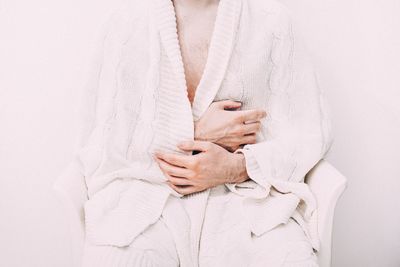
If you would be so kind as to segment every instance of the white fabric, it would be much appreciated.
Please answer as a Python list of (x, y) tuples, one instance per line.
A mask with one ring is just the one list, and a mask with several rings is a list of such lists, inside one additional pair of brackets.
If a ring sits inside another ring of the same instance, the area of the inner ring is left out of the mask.
[(179, 266), (179, 259), (175, 247), (174, 241), (168, 229), (162, 219), (161, 219), (152, 225), (144, 232), (139, 235), (131, 245), (122, 248), (113, 246), (99, 246), (88, 243), (85, 244), (82, 267), (156, 267), (160, 266), (167, 267), (175, 267)]
[[(247, 266), (251, 267), (278, 266), (317, 267), (317, 261), (310, 242), (299, 225), (291, 218), (287, 224), (282, 224), (270, 231), (260, 236), (251, 235), (248, 221), (242, 216), (245, 211), (242, 202), (242, 197), (229, 191), (225, 186), (219, 186), (211, 190), (207, 204), (200, 242), (199, 267), (218, 267), (223, 266), (238, 267)], [(102, 246), (92, 245), (87, 241), (84, 252), (83, 267), (107, 267), (111, 266), (120, 267), (130, 266), (141, 267), (153, 266), (178, 267), (182, 261), (180, 248), (176, 249), (175, 240), (181, 237), (181, 232), (174, 236), (168, 226), (170, 222), (162, 216), (159, 220), (135, 238), (130, 245), (122, 248), (110, 246)]]
[[(346, 178), (342, 175), (331, 165), (322, 159), (307, 175), (305, 182), (309, 185), (311, 190), (316, 197), (318, 206), (318, 232), (321, 243), (321, 247), (317, 252), (318, 262), (321, 267), (329, 267), (331, 259), (331, 241), (334, 210), (338, 199), (343, 192), (346, 185)], [(84, 203), (87, 199), (87, 190), (84, 184), (84, 177), (81, 173), (71, 172), (70, 169), (76, 169), (70, 165), (56, 181), (54, 188), (61, 201), (63, 209), (69, 222), (70, 230), (70, 237), (69, 241), (72, 252), (73, 260), (73, 266), (80, 267), (82, 264), (82, 258), (84, 242), (84, 219), (82, 213)], [(91, 256), (90, 252), (86, 258)]]
[(313, 251), (310, 241), (306, 236), (301, 227), (291, 218), (286, 224), (281, 224), (273, 229), (261, 235), (255, 235), (251, 233), (249, 221), (243, 216), (246, 212), (246, 207), (243, 203), (241, 196), (231, 192), (225, 186), (219, 186), (211, 190), (207, 205), (200, 243), (199, 266), (209, 267), (230, 266), (235, 267), (250, 266), (248, 267), (280, 266), (317, 267), (316, 257)]
[(193, 121), (198, 119), (213, 100), (228, 99), (242, 101), (242, 109), (263, 108), (269, 113), (256, 144), (246, 146), (235, 152), (244, 154), (251, 181), (241, 184), (227, 185), (230, 191), (242, 197), (246, 212), (244, 215), (250, 224), (250, 231), (259, 237), (293, 217), (301, 224), (313, 247), (318, 250), (316, 202), (309, 188), (303, 181), (305, 175), (324, 155), (330, 144), (329, 122), (326, 116), (322, 94), (318, 88), (311, 68), (293, 39), (289, 15), (285, 8), (271, 0), (221, 0), (210, 48), (208, 61), (191, 109), (188, 98), (172, 3), (168, 0), (155, 0), (147, 1), (129, 0), (113, 17), (107, 26), (96, 58), (87, 92), (88, 103), (84, 104), (84, 125), (81, 146), (76, 158), (87, 183), (89, 199), (85, 205), (86, 238), (96, 245), (126, 247), (151, 225), (157, 222), (171, 198), (183, 205), (185, 211), (170, 218), (176, 222), (170, 224), (171, 232), (183, 235), (176, 246), (181, 248), (190, 243), (190, 248), (182, 258), (181, 266), (198, 266), (198, 249), (203, 219), (210, 190), (184, 197), (175, 192), (166, 185), (164, 176), (150, 154), (156, 149), (179, 153), (184, 153), (176, 148), (177, 142), (193, 139)]

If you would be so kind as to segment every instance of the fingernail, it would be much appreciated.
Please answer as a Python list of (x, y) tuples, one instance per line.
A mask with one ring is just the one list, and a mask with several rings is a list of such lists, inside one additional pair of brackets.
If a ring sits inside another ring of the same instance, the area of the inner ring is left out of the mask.
[(192, 143), (189, 141), (181, 141), (183, 142), (180, 142), (176, 145), (179, 147), (188, 146)]
[(160, 159), (159, 160), (159, 155), (155, 154), (153, 154), (153, 159), (158, 162)]

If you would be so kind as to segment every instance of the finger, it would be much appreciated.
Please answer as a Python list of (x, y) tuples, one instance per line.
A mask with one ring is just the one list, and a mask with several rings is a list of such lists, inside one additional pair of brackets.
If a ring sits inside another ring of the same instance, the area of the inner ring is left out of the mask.
[(240, 122), (245, 122), (249, 123), (258, 121), (267, 116), (266, 111), (261, 109), (254, 109), (252, 110), (248, 110), (238, 111), (238, 118)]
[(168, 179), (168, 181), (172, 183), (173, 185), (182, 186), (186, 186), (193, 185), (192, 181), (188, 179), (175, 177), (171, 176), (169, 176)]
[(220, 109), (229, 110), (233, 109), (237, 109), (241, 107), (241, 102), (238, 102), (230, 100), (224, 100), (220, 101), (214, 102), (216, 106)]
[(257, 142), (256, 138), (256, 134), (249, 134), (251, 135), (247, 135), (243, 136), (243, 137), (240, 143), (241, 145), (250, 144), (254, 144)]
[(236, 150), (237, 149), (242, 145), (251, 144), (255, 144), (256, 142), (256, 134), (250, 134), (248, 135), (236, 136), (225, 140), (226, 146), (222, 146), (225, 148), (229, 151), (231, 152)]
[(169, 182), (167, 182), (168, 185), (177, 192), (183, 195), (186, 195), (191, 194), (197, 192), (196, 188), (194, 186), (190, 186), (180, 187), (173, 184)]
[(179, 148), (186, 151), (203, 151), (203, 152), (207, 151), (212, 147), (212, 143), (211, 143), (207, 141), (199, 141), (195, 140), (197, 141), (188, 141), (182, 142), (178, 144), (178, 148)]
[(259, 122), (253, 122), (255, 123), (245, 124), (241, 127), (243, 127), (244, 136), (245, 135), (256, 133), (260, 131), (261, 129), (261, 123)]
[(176, 166), (186, 168), (190, 163), (190, 156), (182, 155), (175, 154), (171, 153), (155, 152), (154, 154), (157, 158), (161, 159), (166, 162)]
[(158, 159), (157, 160), (158, 164), (161, 170), (167, 174), (172, 176), (186, 178), (186, 177), (188, 174), (188, 170), (184, 168), (178, 167), (170, 164), (162, 160)]

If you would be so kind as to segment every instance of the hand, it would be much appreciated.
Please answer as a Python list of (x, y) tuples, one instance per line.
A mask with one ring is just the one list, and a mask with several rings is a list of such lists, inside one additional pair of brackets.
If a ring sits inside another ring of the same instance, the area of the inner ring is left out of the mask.
[(200, 151), (200, 153), (193, 155), (180, 155), (171, 153), (155, 152), (155, 158), (160, 168), (168, 180), (168, 184), (177, 192), (184, 195), (202, 191), (216, 186), (221, 184), (230, 183), (239, 183), (248, 179), (244, 156), (240, 153), (236, 154), (228, 152), (223, 148), (210, 142), (204, 141), (188, 141), (177, 146), (184, 151)]
[(229, 100), (213, 102), (201, 118), (195, 122), (195, 140), (209, 141), (219, 145), (232, 152), (239, 148), (243, 144), (252, 144), (256, 143), (256, 134), (261, 128), (260, 120), (266, 116), (266, 112), (261, 109), (246, 110), (240, 111), (234, 110), (241, 107), (241, 103)]

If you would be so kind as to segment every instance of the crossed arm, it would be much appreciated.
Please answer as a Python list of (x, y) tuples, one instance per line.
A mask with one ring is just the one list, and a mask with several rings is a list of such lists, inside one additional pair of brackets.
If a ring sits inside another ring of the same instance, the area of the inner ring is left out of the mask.
[[(160, 150), (155, 156), (171, 187), (182, 194), (189, 194), (222, 184), (227, 184), (231, 187), (250, 178), (258, 185), (266, 190), (273, 186), (282, 189), (282, 185), (293, 191), (302, 184), (305, 175), (325, 154), (331, 143), (330, 127), (323, 95), (318, 86), (312, 68), (301, 49), (295, 48), (290, 19), (285, 12), (280, 12), (278, 16), (273, 35), (272, 48), (270, 57), (272, 65), (266, 88), (269, 97), (264, 106), (268, 112), (267, 124), (268, 128), (264, 135), (264, 141), (256, 144), (255, 133), (260, 130), (260, 119), (266, 114), (263, 110), (243, 111), (236, 110), (240, 105), (232, 100), (213, 103), (202, 117), (195, 124), (195, 142), (180, 144), (180, 149), (188, 151), (201, 151), (197, 155), (184, 156), (166, 153)], [(87, 144), (80, 154), (85, 174), (89, 183), (95, 182), (93, 193), (104, 187), (110, 180), (115, 179), (115, 172), (110, 171), (109, 166), (103, 167), (105, 160), (102, 153), (97, 152), (104, 150), (105, 126), (111, 116), (104, 116), (110, 109), (107, 101), (94, 104), (96, 97), (92, 97), (88, 106), (100, 106), (90, 110), (89, 115), (84, 117), (88, 128), (81, 144)], [(96, 95), (101, 89), (105, 100), (115, 92), (106, 86), (98, 88), (98, 79), (102, 63), (98, 66), (94, 72), (90, 96)], [(93, 110), (103, 110), (98, 120)], [(107, 179), (96, 179), (100, 176)], [(134, 176), (130, 172), (129, 177)]]
[(199, 120), (195, 122), (195, 141), (184, 142), (179, 144), (178, 148), (185, 151), (199, 151), (200, 153), (193, 155), (180, 155), (158, 151), (155, 154), (155, 159), (168, 180), (167, 182), (169, 186), (179, 193), (185, 195), (205, 190), (222, 184), (231, 183), (238, 183), (246, 181), (249, 177), (246, 170), (246, 162), (243, 154), (239, 153), (232, 153), (243, 145), (256, 143), (256, 134), (261, 128), (261, 124), (260, 120), (266, 116), (266, 112), (260, 109), (240, 111), (240, 103), (228, 100), (213, 103)]

